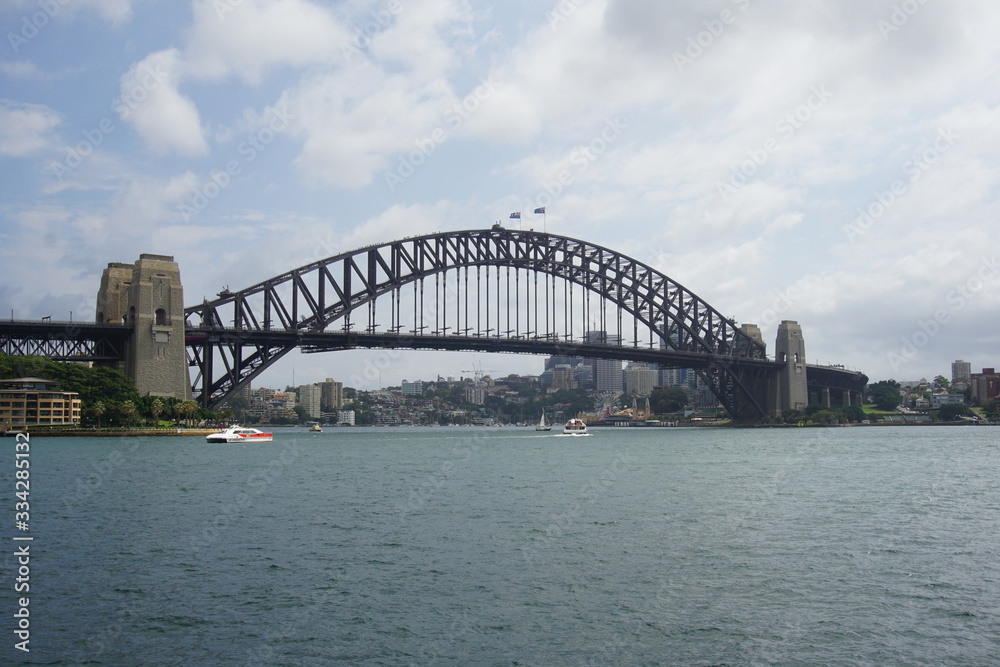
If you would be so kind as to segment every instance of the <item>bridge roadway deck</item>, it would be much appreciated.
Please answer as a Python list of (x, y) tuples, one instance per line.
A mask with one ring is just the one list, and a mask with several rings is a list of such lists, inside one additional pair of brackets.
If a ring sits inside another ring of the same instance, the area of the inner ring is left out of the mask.
[(188, 345), (200, 345), (207, 341), (228, 344), (283, 346), (293, 345), (301, 347), (306, 353), (353, 349), (415, 349), (570, 356), (656, 363), (683, 368), (704, 368), (714, 364), (733, 364), (775, 369), (781, 367), (781, 363), (768, 359), (753, 359), (698, 352), (636, 347), (530, 337), (511, 338), (491, 336), (475, 336), (396, 333), (376, 333), (282, 330), (247, 331), (228, 328), (189, 328), (186, 333)]

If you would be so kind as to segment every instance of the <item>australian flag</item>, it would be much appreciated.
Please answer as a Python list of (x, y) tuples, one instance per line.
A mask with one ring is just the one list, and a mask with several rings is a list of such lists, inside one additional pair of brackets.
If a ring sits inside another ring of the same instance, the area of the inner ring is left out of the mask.
[(519, 212), (514, 212), (510, 214), (510, 218), (513, 219), (520, 219), (521, 217), (521, 213)]
[(545, 214), (545, 207), (542, 207), (534, 209), (534, 214)]

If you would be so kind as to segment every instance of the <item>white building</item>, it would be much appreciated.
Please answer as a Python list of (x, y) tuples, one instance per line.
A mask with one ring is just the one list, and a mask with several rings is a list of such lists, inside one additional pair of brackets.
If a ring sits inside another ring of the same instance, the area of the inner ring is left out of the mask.
[(401, 385), (401, 390), (403, 395), (412, 396), (418, 396), (423, 394), (423, 382), (418, 380), (419, 381), (409, 382), (404, 379)]

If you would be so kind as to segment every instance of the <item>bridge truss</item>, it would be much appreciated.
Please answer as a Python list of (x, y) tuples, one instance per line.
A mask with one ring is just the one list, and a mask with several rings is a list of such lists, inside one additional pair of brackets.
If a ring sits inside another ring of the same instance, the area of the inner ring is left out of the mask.
[(116, 363), (124, 359), (127, 341), (132, 332), (132, 326), (100, 323), (44, 320), (38, 321), (12, 320), (0, 322), (0, 353), (13, 356), (40, 356), (59, 361)]
[(694, 293), (648, 265), (604, 247), (564, 236), (496, 227), (491, 229), (438, 233), (370, 246), (314, 262), (236, 292), (222, 291), (216, 299), (185, 309), (189, 364), (196, 369), (192, 390), (208, 408), (218, 406), (294, 347), (313, 352), (369, 347), (477, 350), (582, 356), (657, 362), (663, 367), (694, 368), (734, 419), (756, 420), (765, 415), (767, 376), (775, 367), (762, 345)]

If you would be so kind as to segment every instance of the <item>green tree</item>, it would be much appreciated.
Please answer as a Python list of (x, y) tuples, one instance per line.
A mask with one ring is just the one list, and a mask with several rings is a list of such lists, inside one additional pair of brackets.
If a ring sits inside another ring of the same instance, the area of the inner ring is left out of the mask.
[(101, 417), (105, 414), (106, 410), (106, 404), (102, 401), (98, 400), (92, 405), (91, 410), (96, 417), (97, 421), (98, 428), (101, 428)]
[(198, 409), (198, 404), (193, 400), (189, 399), (180, 402), (176, 407), (175, 410), (178, 416), (185, 420), (189, 420), (192, 414), (194, 414)]
[(834, 424), (841, 423), (842, 416), (838, 410), (822, 409), (813, 414), (811, 418), (813, 422), (823, 424)]
[(132, 425), (134, 419), (137, 412), (136, 404), (131, 400), (126, 400), (121, 403), (120, 410), (121, 413), (124, 418), (126, 425)]
[(855, 404), (843, 409), (843, 411), (845, 416), (848, 421), (856, 423), (860, 422), (868, 418), (863, 409)]
[(938, 420), (946, 422), (958, 421), (961, 416), (965, 416), (971, 414), (971, 410), (964, 404), (944, 404), (938, 410)]
[(150, 412), (155, 422), (158, 426), (160, 416), (164, 410), (164, 406), (163, 401), (158, 398), (154, 398), (150, 405)]
[(652, 390), (649, 396), (650, 405), (653, 412), (660, 415), (681, 412), (688, 403), (687, 391), (679, 387), (657, 387)]
[(881, 381), (869, 386), (868, 392), (878, 409), (886, 411), (893, 410), (901, 404), (900, 391), (901, 386), (895, 381), (890, 379)]

